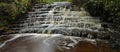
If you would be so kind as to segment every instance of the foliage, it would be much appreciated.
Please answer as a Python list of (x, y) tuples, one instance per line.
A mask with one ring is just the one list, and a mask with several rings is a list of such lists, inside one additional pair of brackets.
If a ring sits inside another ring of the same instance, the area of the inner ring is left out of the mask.
[(120, 24), (120, 0), (89, 0), (84, 6), (85, 9), (91, 13), (91, 15), (96, 16), (100, 16), (103, 21), (105, 21), (113, 23)]
[(29, 6), (29, 0), (15, 0), (14, 2), (16, 5), (18, 14), (19, 13), (25, 13), (27, 9)]
[(15, 5), (13, 4), (0, 3), (0, 24), (1, 22), (0, 26), (5, 25), (7, 25), (9, 21), (14, 20), (16, 16), (16, 12), (17, 13)]
[(18, 15), (23, 14), (21, 13), (26, 13), (28, 8), (29, 8), (30, 5), (29, 0), (0, 0), (0, 26), (8, 26), (6, 25), (10, 24), (10, 22), (14, 21)]
[(11, 3), (15, 1), (13, 0), (0, 0), (0, 2), (9, 3)]

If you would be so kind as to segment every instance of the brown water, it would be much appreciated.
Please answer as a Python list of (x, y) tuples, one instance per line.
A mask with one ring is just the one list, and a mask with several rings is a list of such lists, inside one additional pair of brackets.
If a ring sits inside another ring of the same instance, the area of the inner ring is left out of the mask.
[(105, 43), (103, 42), (105, 41), (90, 39), (80, 37), (68, 36), (64, 36), (60, 34), (40, 34), (32, 33), (28, 33), (26, 34), (14, 34), (9, 36), (5, 36), (0, 40), (3, 42), (1, 47), (0, 45), (0, 51), (3, 52), (114, 52), (116, 51), (112, 49)]

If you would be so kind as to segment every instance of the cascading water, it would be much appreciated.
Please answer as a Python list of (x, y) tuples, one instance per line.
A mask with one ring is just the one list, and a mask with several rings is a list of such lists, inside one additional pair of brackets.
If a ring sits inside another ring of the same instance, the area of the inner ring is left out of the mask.
[[(79, 11), (69, 11), (72, 9), (67, 9), (64, 7), (58, 6), (54, 6), (52, 9), (51, 7), (49, 11), (46, 11), (44, 7), (44, 11), (43, 9), (42, 11), (43, 8), (34, 9), (36, 10), (33, 12), (29, 12), (29, 14), (28, 12), (29, 16), (27, 20), (28, 21), (24, 23), (25, 28), (24, 26), (23, 29), (20, 30), (20, 32), (36, 32), (41, 33), (41, 30), (44, 35), (45, 31), (49, 31), (48, 34), (51, 33), (55, 34), (53, 33), (55, 32), (51, 32), (55, 30), (63, 31), (67, 33), (66, 35), (68, 34), (69, 36), (71, 32), (70, 32), (72, 29), (85, 30), (91, 29), (92, 31), (92, 29), (97, 30), (101, 28), (101, 24), (98, 22), (100, 22), (99, 19), (89, 16), (89, 12), (88, 14), (87, 12), (83, 10)], [(65, 29), (66, 30), (61, 30), (61, 29)]]
[[(4, 37), (8, 37), (8, 40), (1, 40), (0, 43), (0, 51), (5, 52), (106, 52), (106, 51), (110, 52), (114, 52), (114, 51), (107, 47), (105, 49), (107, 50), (101, 50), (103, 49), (98, 47), (102, 47), (98, 44), (100, 43), (103, 42), (107, 42), (99, 39), (91, 39), (94, 38), (98, 35), (95, 35), (93, 34), (94, 33), (97, 34), (104, 28), (100, 26), (102, 25), (101, 24), (99, 19), (95, 17), (91, 17), (89, 13), (87, 12), (82, 8), (81, 7), (81, 11), (74, 11), (70, 10), (73, 8), (70, 5), (70, 3), (63, 2), (64, 4), (62, 5), (58, 5), (61, 4), (62, 2), (58, 2), (60, 4), (58, 4), (56, 3), (49, 5), (48, 4), (41, 6), (37, 5), (33, 7), (33, 11), (28, 12), (28, 16), (27, 20), (24, 21), (24, 23), (20, 24), (21, 28), (20, 26), (19, 34), (12, 34), (8, 36), (2, 36)], [(89, 49), (89, 45), (90, 46), (91, 46), (90, 48), (96, 50), (91, 50), (85, 51), (87, 50), (78, 51), (80, 48), (76, 46), (78, 45), (82, 46), (82, 45), (85, 46), (87, 45), (88, 47), (85, 48), (83, 47), (80, 49)], [(91, 30), (93, 32), (91, 34)], [(104, 44), (103, 44), (104, 46), (106, 45)], [(79, 37), (74, 37), (77, 36)], [(98, 41), (99, 43), (97, 43)], [(65, 5), (66, 4), (68, 5)], [(84, 38), (85, 37), (87, 38)]]

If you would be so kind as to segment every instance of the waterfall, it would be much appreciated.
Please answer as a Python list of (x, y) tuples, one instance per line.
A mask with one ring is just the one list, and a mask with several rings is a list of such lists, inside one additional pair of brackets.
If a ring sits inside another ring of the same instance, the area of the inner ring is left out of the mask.
[[(53, 6), (51, 7), (53, 8), (46, 8), (50, 6), (49, 5), (42, 5), (45, 7), (35, 9), (35, 11), (29, 12), (28, 11), (28, 16), (29, 16), (27, 20), (26, 21), (23, 26), (25, 27), (21, 28), (19, 32), (22, 33), (26, 33), (24, 32), (30, 33), (34, 33), (34, 32), (38, 33), (47, 34), (52, 34), (50, 33), (54, 34), (56, 32), (52, 32), (56, 30), (56, 29), (62, 31), (66, 32), (68, 33), (64, 35), (69, 35), (67, 34), (71, 35), (72, 34), (69, 34), (73, 32), (69, 32), (74, 28), (80, 30), (86, 30), (90, 29), (94, 31), (94, 30), (98, 30), (98, 29), (102, 28), (101, 25), (100, 20), (98, 18), (92, 17), (90, 16), (88, 12), (87, 12), (81, 8), (81, 11), (71, 11), (71, 9), (67, 8), (69, 9), (65, 8), (68, 6), (62, 7), (61, 5)], [(61, 30), (61, 28), (65, 28), (67, 30)]]
[[(105, 44), (109, 42), (106, 40), (102, 40), (96, 36), (104, 37), (106, 36), (103, 36), (105, 31), (100, 29), (103, 29), (103, 27), (101, 27), (101, 23), (99, 19), (100, 18), (90, 16), (90, 14), (82, 8), (81, 9), (80, 11), (72, 11), (72, 7), (70, 3), (64, 2), (56, 2), (52, 4), (41, 5), (37, 4), (37, 6), (34, 6), (32, 10), (28, 12), (28, 18), (27, 18), (18, 25), (20, 25), (19, 30), (15, 30), (18, 31), (18, 34), (10, 34), (10, 38), (9, 36), (1, 36), (0, 38), (5, 37), (9, 37), (9, 39), (8, 40), (4, 40), (4, 38), (0, 40), (0, 51), (5, 52), (96, 52), (103, 52), (107, 51), (110, 52), (114, 52), (114, 50), (110, 48), (110, 47)], [(97, 39), (94, 38), (97, 37)], [(104, 51), (103, 49), (104, 47)], [(92, 50), (89, 50), (90, 49)]]

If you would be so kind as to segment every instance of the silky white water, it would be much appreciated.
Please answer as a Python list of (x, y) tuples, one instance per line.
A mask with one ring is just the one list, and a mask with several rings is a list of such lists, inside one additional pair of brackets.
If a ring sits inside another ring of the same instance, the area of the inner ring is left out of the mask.
[[(84, 31), (92, 31), (99, 32), (99, 29), (102, 29), (100, 21), (97, 17), (91, 17), (89, 13), (82, 8), (81, 7), (81, 11), (72, 11), (70, 4), (66, 5), (60, 6), (62, 5), (52, 6), (50, 5), (54, 5), (54, 4), (48, 5), (42, 5), (44, 6), (40, 8), (32, 7), (34, 8), (33, 11), (28, 12), (28, 16), (27, 20), (23, 21), (25, 22), (19, 25), (22, 26), (19, 31), (19, 34), (9, 34), (14, 37), (12, 38), (11, 38), (1, 43), (0, 48), (1, 49), (2, 49), (6, 52), (58, 52), (56, 51), (63, 52), (72, 52), (71, 49), (73, 49), (79, 42), (80, 41), (85, 41), (89, 42), (95, 46), (97, 45), (96, 40), (91, 38), (94, 36)], [(10, 50), (4, 50), (8, 47), (5, 46), (10, 46), (14, 48), (8, 48)], [(74, 37), (76, 36), (81, 36), (79, 37)], [(49, 8), (50, 6), (52, 7), (50, 8)], [(55, 4), (56, 5), (56, 2)], [(17, 40), (19, 41), (16, 41)]]
[[(73, 28), (77, 28), (79, 30), (88, 30), (90, 29), (94, 31), (94, 30), (98, 30), (98, 29), (102, 28), (101, 25), (101, 24), (98, 18), (92, 17), (90, 16), (88, 12), (87, 12), (82, 8), (81, 7), (81, 11), (71, 11), (71, 9), (67, 9), (66, 7), (68, 6), (61, 7), (60, 5), (56, 5), (58, 6), (55, 6), (51, 8), (46, 8), (50, 10), (48, 10), (42, 11), (47, 7), (44, 8), (43, 6), (44, 9), (40, 8), (34, 9), (36, 11), (30, 12), (28, 12), (28, 18), (24, 24), (20, 24), (22, 25), (23, 25), (23, 26), (20, 31), (20, 33), (26, 32), (30, 32), (34, 33), (34, 32), (38, 33), (47, 34), (52, 34), (50, 33), (54, 34), (56, 32), (52, 32), (56, 30), (63, 32), (62, 31), (68, 34), (64, 34), (66, 35), (71, 35), (70, 33), (72, 32), (70, 32)], [(46, 6), (48, 7), (48, 5), (43, 5)], [(61, 29), (65, 29), (66, 30), (61, 30)], [(62, 33), (58, 33), (56, 34), (60, 34)]]

